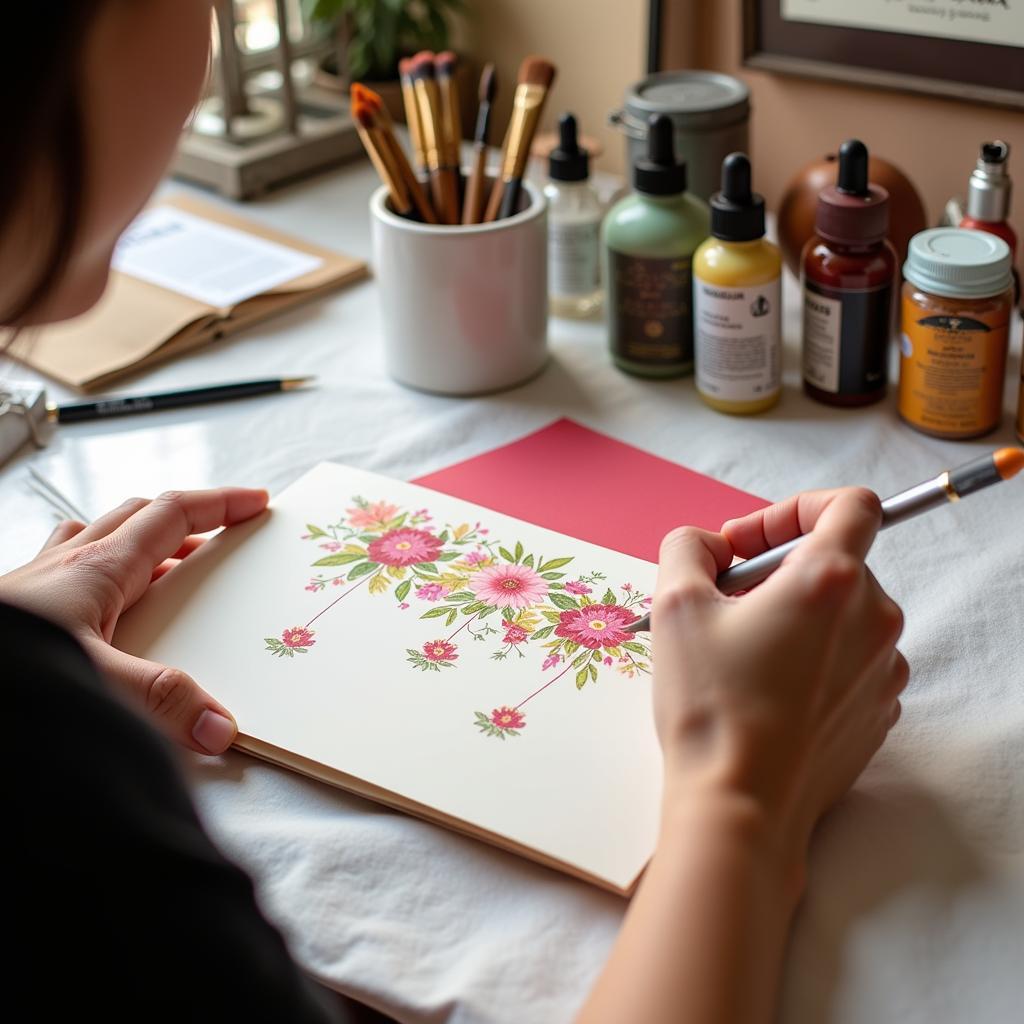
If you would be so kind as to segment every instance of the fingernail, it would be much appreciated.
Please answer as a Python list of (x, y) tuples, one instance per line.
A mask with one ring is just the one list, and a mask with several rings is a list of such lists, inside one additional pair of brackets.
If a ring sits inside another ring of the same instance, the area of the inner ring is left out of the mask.
[(232, 720), (219, 713), (206, 708), (199, 717), (193, 729), (192, 738), (210, 754), (219, 754), (226, 750), (231, 744), (237, 732), (235, 724)]

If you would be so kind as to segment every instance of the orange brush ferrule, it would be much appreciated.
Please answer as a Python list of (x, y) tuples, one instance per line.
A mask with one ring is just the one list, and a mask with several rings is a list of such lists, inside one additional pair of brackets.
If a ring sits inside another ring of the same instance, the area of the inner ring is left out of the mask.
[(1024, 470), (1024, 449), (1011, 447), (1007, 447), (997, 450), (993, 455), (993, 461), (997, 472), (1003, 480), (1007, 480)]

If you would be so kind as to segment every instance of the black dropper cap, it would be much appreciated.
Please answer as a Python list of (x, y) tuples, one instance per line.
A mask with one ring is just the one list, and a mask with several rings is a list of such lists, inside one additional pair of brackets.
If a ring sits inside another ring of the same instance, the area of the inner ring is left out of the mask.
[(570, 113), (564, 113), (559, 120), (559, 142), (549, 155), (549, 177), (554, 180), (563, 181), (583, 181), (589, 177), (589, 153), (578, 145), (576, 118)]
[(723, 161), (721, 175), (721, 191), (714, 193), (710, 199), (711, 213), (711, 235), (725, 241), (751, 241), (761, 238), (765, 232), (765, 203), (762, 195), (751, 192), (751, 165), (748, 157), (739, 151), (728, 155)]
[(850, 139), (841, 144), (839, 151), (839, 168), (836, 188), (842, 193), (858, 196), (869, 196), (869, 162), (868, 151), (864, 143), (857, 139)]
[(673, 143), (674, 127), (671, 118), (664, 114), (655, 114), (648, 119), (647, 158), (635, 161), (633, 179), (635, 190), (649, 195), (664, 196), (679, 194), (685, 191), (687, 183), (686, 163), (676, 163)]

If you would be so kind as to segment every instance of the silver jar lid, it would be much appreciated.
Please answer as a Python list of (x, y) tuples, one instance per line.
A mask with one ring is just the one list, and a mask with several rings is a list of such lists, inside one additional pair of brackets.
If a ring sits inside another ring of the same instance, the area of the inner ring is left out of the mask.
[(743, 82), (729, 75), (717, 72), (698, 70), (685, 70), (652, 74), (631, 87), (626, 95), (625, 112), (644, 124), (652, 114), (663, 113), (670, 115), (677, 126), (685, 129), (718, 128), (730, 123), (745, 120), (749, 114), (749, 90)]

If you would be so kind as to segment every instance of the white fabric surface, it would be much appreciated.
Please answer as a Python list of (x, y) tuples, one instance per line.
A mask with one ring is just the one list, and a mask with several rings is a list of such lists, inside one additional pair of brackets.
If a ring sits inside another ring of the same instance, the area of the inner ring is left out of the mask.
[[(780, 1019), (788, 1024), (1020, 1020), (1024, 988), (1024, 482), (1017, 480), (881, 536), (871, 566), (907, 613), (903, 648), (914, 670), (901, 723), (848, 799), (826, 819), (814, 843), (810, 880), (787, 961)], [(1002, 429), (983, 441), (955, 444), (928, 439), (899, 424), (893, 396), (872, 410), (838, 411), (813, 404), (799, 392), (794, 282), (789, 279), (785, 396), (777, 410), (752, 420), (721, 416), (699, 403), (691, 380), (646, 384), (611, 368), (600, 324), (551, 321), (552, 364), (538, 380), (514, 392), (462, 401), (417, 394), (393, 384), (382, 371), (374, 284), (363, 284), (126, 384), (136, 390), (273, 374), (317, 373), (317, 391), (65, 429), (50, 451), (23, 457), (0, 473), (0, 569), (30, 558), (53, 524), (47, 508), (27, 486), (29, 461), (93, 516), (130, 494), (216, 483), (258, 484), (277, 491), (319, 459), (333, 459), (406, 479), (506, 442), (564, 415), (770, 499), (804, 488), (858, 482), (887, 494), (1013, 439), (1010, 423), (1020, 348), (1018, 322)], [(570, 1019), (609, 951), (626, 903), (552, 872), (238, 754), (186, 760), (203, 816), (222, 847), (253, 873), (266, 912), (283, 928), (298, 959), (323, 982), (411, 1022), (558, 1022)], [(375, 178), (361, 165), (246, 206), (246, 215), (325, 245), (369, 257), (367, 202)]]

